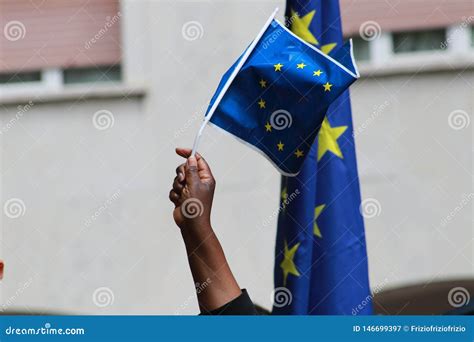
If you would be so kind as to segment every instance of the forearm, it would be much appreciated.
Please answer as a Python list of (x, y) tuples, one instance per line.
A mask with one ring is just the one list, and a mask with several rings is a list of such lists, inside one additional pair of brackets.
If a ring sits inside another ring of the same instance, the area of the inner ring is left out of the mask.
[(203, 225), (198, 228), (181, 230), (188, 256), (188, 260), (195, 284), (198, 288), (197, 294), (198, 300), (201, 310), (208, 311), (214, 310), (223, 306), (240, 295), (241, 291), (230, 269), (221, 246), (211, 226), (209, 225)]

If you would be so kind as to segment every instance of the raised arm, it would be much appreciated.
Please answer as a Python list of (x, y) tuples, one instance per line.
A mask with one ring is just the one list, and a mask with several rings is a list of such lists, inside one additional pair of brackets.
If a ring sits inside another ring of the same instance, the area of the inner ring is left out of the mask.
[(180, 165), (176, 170), (176, 175), (169, 196), (175, 207), (173, 213), (174, 220), (179, 227), (186, 247), (190, 267), (197, 290), (197, 297), (202, 314), (210, 313), (215, 314), (255, 314), (255, 310), (246, 292), (242, 292), (235, 279), (227, 262), (222, 248), (211, 226), (210, 218), (215, 186), (215, 180), (208, 164), (200, 155), (190, 156), (192, 150), (178, 148), (175, 153), (187, 159), (185, 163)]

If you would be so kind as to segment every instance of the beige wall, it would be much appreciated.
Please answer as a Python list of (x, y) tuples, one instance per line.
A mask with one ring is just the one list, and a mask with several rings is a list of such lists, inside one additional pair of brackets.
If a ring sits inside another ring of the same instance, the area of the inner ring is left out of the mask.
[[(111, 97), (37, 102), (1, 136), (2, 206), (9, 198), (20, 198), (25, 205), (24, 215), (15, 219), (1, 215), (2, 255), (6, 262), (6, 278), (1, 284), (4, 303), (11, 302), (9, 307), (92, 314), (151, 314), (198, 313), (181, 237), (171, 218), (172, 207), (167, 198), (175, 168), (181, 160), (174, 155), (173, 146), (190, 146), (203, 111), (221, 75), (258, 31), (263, 21), (279, 2), (147, 2), (125, 1), (123, 6), (124, 56), (127, 81), (135, 86), (140, 83), (147, 91), (144, 101), (135, 95), (123, 100)], [(444, 224), (446, 217), (461, 203), (463, 194), (471, 194), (472, 154), (472, 125), (462, 130), (453, 130), (448, 124), (448, 115), (457, 109), (472, 113), (473, 70), (454, 71), (362, 78), (352, 89), (355, 126), (367, 125), (356, 137), (363, 198), (374, 198), (380, 203), (381, 215), (366, 220), (372, 286), (392, 286), (417, 281), (428, 281), (473, 274), (472, 218), (472, 199), (457, 212), (451, 222)], [(241, 286), (248, 288), (255, 301), (269, 308), (272, 287), (275, 226), (274, 213), (278, 205), (279, 175), (269, 163), (248, 148), (208, 127), (201, 145), (201, 151), (212, 166), (217, 180), (213, 224)], [(102, 131), (95, 128), (92, 119), (95, 112), (103, 109), (111, 111), (115, 125)], [(101, 287), (111, 288), (114, 299), (112, 304), (102, 308), (95, 305), (92, 298), (95, 290)], [(203, 36), (193, 41), (183, 39), (182, 26), (189, 21), (198, 21), (203, 27)], [(17, 103), (0, 107), (0, 119), (2, 128), (15, 116)], [(374, 113), (374, 107), (386, 104), (384, 108)], [(121, 88), (114, 92), (131, 91)]]

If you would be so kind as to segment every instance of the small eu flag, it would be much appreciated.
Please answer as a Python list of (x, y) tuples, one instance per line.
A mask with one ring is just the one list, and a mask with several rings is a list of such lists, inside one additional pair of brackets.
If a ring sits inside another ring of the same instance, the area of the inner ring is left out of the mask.
[(312, 45), (304, 41), (274, 19), (275, 12), (269, 19), (257, 37), (230, 69), (224, 75), (206, 113), (205, 122), (210, 122), (235, 136), (267, 157), (283, 175), (294, 176), (298, 174), (322, 124), (328, 107), (359, 77), (352, 55), (352, 46), (351, 42), (340, 48), (337, 54), (328, 56)]

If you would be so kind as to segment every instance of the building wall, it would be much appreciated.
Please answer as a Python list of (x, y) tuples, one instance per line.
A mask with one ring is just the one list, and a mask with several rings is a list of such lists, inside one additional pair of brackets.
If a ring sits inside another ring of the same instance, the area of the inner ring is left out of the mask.
[[(205, 107), (222, 74), (259, 30), (262, 22), (280, 2), (229, 2), (123, 1), (122, 6), (123, 61), (126, 84), (100, 96), (42, 96), (17, 121), (18, 104), (25, 105), (30, 99), (12, 101), (0, 107), (1, 133), (2, 204), (12, 198), (22, 199), (25, 209), (22, 216), (13, 219), (2, 214), (2, 257), (6, 262), (6, 276), (1, 286), (6, 307), (53, 312), (100, 314), (194, 314), (198, 311), (183, 244), (171, 215), (172, 207), (167, 198), (176, 167), (182, 160), (174, 154), (174, 146), (191, 146)], [(444, 69), (414, 74), (368, 74), (352, 87), (353, 112), (363, 199), (376, 199), (379, 215), (365, 220), (372, 287), (387, 287), (418, 281), (431, 281), (448, 277), (472, 275), (472, 195), (450, 220), (446, 219), (473, 190), (468, 187), (472, 168), (472, 126), (456, 131), (448, 125), (448, 114), (458, 109), (472, 113), (473, 70)], [(213, 218), (213, 224), (240, 285), (248, 289), (257, 303), (270, 308), (273, 276), (273, 255), (280, 176), (271, 165), (250, 149), (208, 127), (201, 143), (201, 151), (211, 165), (217, 181)], [(101, 110), (112, 112), (114, 125), (105, 130), (94, 127), (94, 113)], [(190, 32), (184, 39), (182, 27), (197, 27), (197, 40)]]

